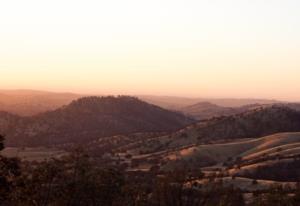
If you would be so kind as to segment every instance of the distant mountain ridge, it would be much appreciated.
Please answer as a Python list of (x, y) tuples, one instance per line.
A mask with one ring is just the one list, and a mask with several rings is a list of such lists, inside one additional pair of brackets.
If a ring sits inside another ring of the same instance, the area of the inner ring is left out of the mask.
[(281, 103), (281, 102), (276, 100), (248, 98), (238, 99), (240, 98), (187, 98), (183, 97), (161, 96), (141, 95), (138, 97), (149, 103), (151, 103), (167, 109), (180, 110), (183, 108), (203, 102), (208, 102), (215, 105), (223, 107), (240, 107), (248, 105), (259, 104), (274, 104)]
[(241, 113), (264, 106), (264, 105), (259, 104), (255, 104), (247, 105), (239, 107), (224, 107), (213, 104), (209, 102), (201, 102), (196, 104), (179, 109), (182, 112), (187, 115), (191, 116), (196, 119), (199, 120), (204, 120), (220, 116), (228, 116), (237, 114)]
[(70, 103), (70, 102), (83, 96), (84, 95), (69, 93), (59, 93), (42, 91), (26, 90), (0, 90), (0, 111), (4, 111), (22, 116), (30, 116), (34, 115), (48, 111), (54, 110), (62, 106)]
[[(0, 111), (4, 111), (22, 116), (30, 116), (42, 113), (48, 111), (52, 111), (59, 108), (64, 105), (67, 105), (72, 102), (72, 101), (85, 96), (91, 96), (86, 94), (66, 93), (50, 92), (46, 91), (26, 90), (0, 90)], [(252, 104), (268, 104), (281, 103), (275, 100), (253, 99), (234, 99), (226, 98), (228, 99), (216, 98), (191, 98), (179, 97), (163, 96), (137, 95), (138, 98), (144, 101), (158, 106), (166, 109), (171, 110), (181, 111), (182, 108), (190, 106), (196, 104), (200, 102), (209, 102), (218, 106), (225, 107), (239, 107)]]
[(0, 133), (6, 134), (7, 145), (32, 145), (36, 146), (41, 145), (46, 145), (72, 143), (88, 142), (102, 137), (140, 132), (168, 132), (177, 130), (194, 122), (193, 120), (179, 113), (166, 110), (154, 105), (151, 105), (133, 97), (124, 96), (114, 97), (111, 96), (107, 97), (86, 97), (76, 100), (71, 103), (56, 110), (29, 117), (18, 117), (5, 113), (5, 116), (0, 115), (0, 120), (2, 127)]

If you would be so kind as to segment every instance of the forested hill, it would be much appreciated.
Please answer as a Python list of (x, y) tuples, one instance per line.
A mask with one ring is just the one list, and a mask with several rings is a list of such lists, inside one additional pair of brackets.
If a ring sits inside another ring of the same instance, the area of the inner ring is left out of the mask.
[(126, 134), (138, 132), (168, 132), (176, 130), (191, 124), (193, 120), (187, 117), (182, 114), (166, 110), (161, 108), (144, 102), (134, 97), (123, 96), (115, 97), (110, 96), (108, 97), (85, 97), (72, 102), (68, 105), (53, 111), (44, 113), (30, 117), (20, 117), (4, 115), (6, 116), (0, 116), (1, 127), (0, 132), (6, 134), (6, 144), (16, 146), (32, 146), (71, 143), (79, 143), (94, 140), (102, 137), (120, 134)]

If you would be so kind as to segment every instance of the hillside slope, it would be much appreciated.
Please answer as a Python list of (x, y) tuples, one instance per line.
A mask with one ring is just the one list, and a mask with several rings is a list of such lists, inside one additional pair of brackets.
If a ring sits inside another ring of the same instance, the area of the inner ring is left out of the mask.
[(256, 138), (277, 133), (286, 132), (300, 132), (300, 112), (296, 111), (284, 106), (275, 106), (260, 108), (243, 113), (231, 116), (214, 118), (209, 120), (196, 123), (172, 134), (150, 140), (144, 145), (140, 145), (139, 151), (156, 152), (164, 150), (174, 149), (191, 145), (225, 142), (243, 138)]
[(184, 168), (196, 171), (200, 169), (205, 172), (208, 176), (213, 174), (222, 177), (239, 176), (254, 179), (285, 181), (297, 182), (300, 177), (300, 132), (295, 133), (278, 133), (273, 135), (257, 138), (233, 140), (226, 143), (202, 144), (175, 148), (167, 150), (161, 150), (157, 152), (149, 153), (142, 155), (136, 155), (138, 162), (143, 163), (148, 163), (142, 166), (146, 169), (158, 167), (164, 170), (172, 170), (176, 168)]
[(91, 141), (102, 137), (123, 134), (142, 132), (170, 132), (181, 128), (193, 122), (193, 120), (179, 113), (172, 112), (146, 103), (139, 100), (136, 98), (123, 96), (121, 97), (87, 97), (74, 101), (70, 104), (54, 111), (44, 113), (30, 117), (20, 117), (17, 122), (13, 127), (0, 128), (0, 132), (6, 134), (7, 142), (8, 145), (46, 145), (70, 143), (78, 143)]
[(165, 158), (166, 158), (172, 161), (175, 160), (184, 160), (188, 162), (192, 159), (194, 163), (198, 161), (202, 163), (211, 163), (216, 164), (223, 163), (229, 160), (234, 160), (239, 158), (243, 161), (257, 160), (259, 158), (268, 156), (270, 157), (278, 155), (300, 155), (300, 132), (296, 133), (280, 133), (260, 138), (249, 139), (233, 141), (229, 143), (213, 144), (208, 144), (193, 146), (169, 153)]

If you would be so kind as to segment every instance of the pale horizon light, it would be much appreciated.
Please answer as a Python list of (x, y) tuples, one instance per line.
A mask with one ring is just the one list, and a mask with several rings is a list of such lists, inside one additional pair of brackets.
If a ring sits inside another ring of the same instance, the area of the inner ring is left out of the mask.
[(54, 0), (50, 1), (28, 0), (13, 0), (0, 2), (0, 89), (27, 89), (57, 91), (67, 91), (79, 93), (116, 94), (135, 94), (195, 97), (262, 98), (295, 101), (300, 101), (300, 11), (300, 2), (296, 0), (217, 0), (213, 1), (207, 0), (113, 0), (109, 1), (75, 0)]

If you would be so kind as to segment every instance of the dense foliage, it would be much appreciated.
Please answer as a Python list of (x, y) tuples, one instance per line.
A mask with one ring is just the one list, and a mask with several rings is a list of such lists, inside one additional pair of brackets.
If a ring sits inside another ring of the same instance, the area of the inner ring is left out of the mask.
[(284, 106), (279, 106), (275, 105), (275, 106), (264, 108), (259, 108), (259, 109), (236, 115), (225, 117), (218, 117), (197, 125), (192, 129), (197, 131), (198, 140), (201, 142), (207, 140), (211, 141), (214, 140), (226, 139), (249, 138), (255, 138), (273, 134), (283, 132), (300, 132), (300, 112), (289, 108)]
[[(188, 171), (182, 170), (158, 174), (153, 172), (137, 172), (133, 173), (123, 172), (101, 167), (80, 149), (76, 149), (68, 156), (58, 159), (54, 159), (38, 163), (21, 162), (17, 159), (0, 157), (0, 206), (99, 206), (208, 206), (238, 206), (249, 205), (258, 206), (263, 205), (268, 206), (285, 205), (294, 206), (299, 205), (300, 195), (300, 190), (295, 190), (279, 188), (272, 188), (268, 191), (261, 193), (254, 193), (250, 200), (245, 198), (243, 191), (229, 187), (225, 188), (220, 184), (216, 184), (212, 187), (199, 189), (199, 187), (189, 186), (185, 183), (190, 179)], [(4, 137), (0, 136), (0, 148), (3, 148), (2, 141)]]

